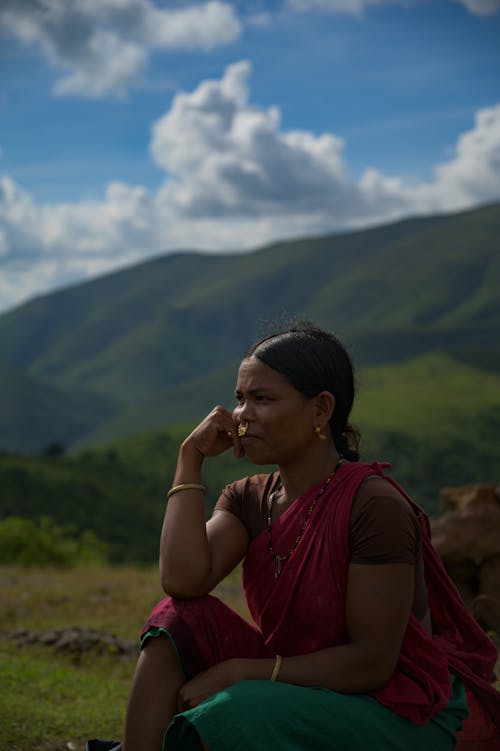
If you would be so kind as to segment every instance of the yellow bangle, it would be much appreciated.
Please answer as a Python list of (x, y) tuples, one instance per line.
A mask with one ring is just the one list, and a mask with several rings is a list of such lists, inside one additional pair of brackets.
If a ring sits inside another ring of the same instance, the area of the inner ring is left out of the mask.
[(273, 682), (277, 680), (283, 659), (281, 655), (276, 655), (274, 667), (271, 675), (270, 680), (273, 681)]
[(181, 491), (190, 490), (198, 490), (204, 492), (206, 491), (206, 487), (200, 484), (190, 483), (183, 483), (185, 484), (180, 484), (173, 487), (168, 491), (167, 496), (168, 500), (172, 495)]

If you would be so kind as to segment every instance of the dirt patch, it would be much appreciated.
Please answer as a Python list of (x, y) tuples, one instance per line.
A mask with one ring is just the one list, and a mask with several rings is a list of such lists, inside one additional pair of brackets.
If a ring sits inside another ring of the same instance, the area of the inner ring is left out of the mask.
[(1, 634), (4, 640), (13, 641), (19, 646), (33, 645), (50, 647), (59, 652), (74, 656), (83, 655), (87, 653), (100, 655), (107, 654), (127, 657), (138, 656), (138, 646), (136, 642), (128, 642), (119, 638), (112, 634), (101, 632), (91, 628), (79, 627), (70, 627), (56, 628), (41, 632), (30, 631), (26, 629), (22, 629), (9, 633)]

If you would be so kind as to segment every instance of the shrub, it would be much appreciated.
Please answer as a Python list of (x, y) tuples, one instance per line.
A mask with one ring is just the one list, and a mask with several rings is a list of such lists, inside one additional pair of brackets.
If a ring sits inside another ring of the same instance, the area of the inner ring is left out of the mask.
[(71, 566), (83, 563), (102, 562), (106, 559), (106, 547), (97, 537), (93, 531), (87, 530), (79, 534), (74, 527), (57, 525), (50, 517), (44, 516), (37, 519), (27, 519), (14, 516), (10, 516), (0, 522), (0, 564), (42, 565)]

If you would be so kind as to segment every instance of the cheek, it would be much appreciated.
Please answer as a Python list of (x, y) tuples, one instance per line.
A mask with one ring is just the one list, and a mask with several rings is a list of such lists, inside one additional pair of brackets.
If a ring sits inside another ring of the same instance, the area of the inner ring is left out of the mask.
[(270, 442), (277, 445), (282, 445), (294, 442), (297, 436), (302, 430), (301, 426), (297, 424), (297, 420), (291, 419), (289, 415), (284, 414), (274, 419), (267, 421), (263, 420), (262, 424)]
[(280, 426), (280, 433), (285, 441), (296, 443), (297, 441), (301, 442), (308, 439), (314, 435), (314, 428), (311, 422), (305, 414), (298, 417), (295, 415), (284, 419), (283, 420)]

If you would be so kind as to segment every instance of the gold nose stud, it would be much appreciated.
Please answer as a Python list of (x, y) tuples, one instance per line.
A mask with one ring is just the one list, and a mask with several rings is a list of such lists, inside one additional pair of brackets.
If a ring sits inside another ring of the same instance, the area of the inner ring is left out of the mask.
[(247, 433), (248, 427), (248, 423), (246, 422), (244, 423), (239, 423), (237, 428), (237, 432), (239, 437), (243, 437)]

